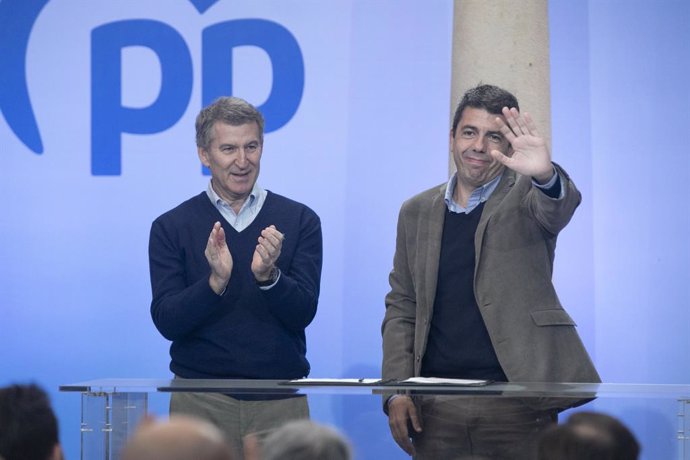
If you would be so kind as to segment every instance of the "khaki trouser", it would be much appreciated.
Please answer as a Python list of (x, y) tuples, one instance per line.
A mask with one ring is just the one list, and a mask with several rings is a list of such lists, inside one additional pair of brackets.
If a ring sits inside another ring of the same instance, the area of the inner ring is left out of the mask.
[(184, 414), (194, 416), (211, 422), (220, 428), (225, 435), (229, 443), (235, 448), (239, 458), (243, 458), (242, 442), (245, 436), (251, 433), (256, 434), (260, 440), (273, 430), (281, 426), (288, 421), (298, 419), (309, 418), (309, 409), (306, 396), (291, 397), (283, 399), (265, 400), (240, 400), (221, 393), (207, 393), (177, 392), (172, 394), (170, 402), (170, 414)]

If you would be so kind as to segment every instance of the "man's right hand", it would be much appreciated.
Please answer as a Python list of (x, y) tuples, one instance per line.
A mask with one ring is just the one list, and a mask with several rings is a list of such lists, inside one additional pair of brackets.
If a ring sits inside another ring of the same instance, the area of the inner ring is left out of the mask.
[(412, 456), (415, 455), (415, 450), (408, 431), (408, 422), (411, 422), (412, 428), (418, 433), (422, 431), (422, 426), (412, 399), (408, 396), (398, 395), (388, 400), (389, 425), (392, 435), (398, 445), (408, 454)]
[(226, 242), (224, 230), (219, 222), (215, 222), (210, 234), (205, 251), (205, 255), (211, 269), (211, 274), (209, 278), (209, 285), (214, 292), (219, 295), (223, 293), (230, 279), (233, 266), (233, 260)]

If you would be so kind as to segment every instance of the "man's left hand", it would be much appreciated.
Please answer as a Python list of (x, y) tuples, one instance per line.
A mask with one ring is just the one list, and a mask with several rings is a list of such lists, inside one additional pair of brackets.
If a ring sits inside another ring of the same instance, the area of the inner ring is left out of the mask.
[(498, 116), (496, 120), (501, 125), (500, 131), (511, 144), (512, 155), (508, 156), (497, 150), (491, 150), (492, 157), (504, 165), (520, 174), (534, 178), (539, 184), (546, 184), (552, 177), (554, 172), (551, 160), (551, 155), (545, 141), (540, 135), (533, 120), (528, 113), (520, 114), (517, 109), (504, 107), (502, 111), (505, 121)]
[(251, 269), (257, 281), (261, 282), (269, 279), (276, 262), (281, 252), (284, 235), (275, 228), (274, 224), (262, 230), (261, 234), (258, 239), (258, 243), (254, 252), (251, 265)]

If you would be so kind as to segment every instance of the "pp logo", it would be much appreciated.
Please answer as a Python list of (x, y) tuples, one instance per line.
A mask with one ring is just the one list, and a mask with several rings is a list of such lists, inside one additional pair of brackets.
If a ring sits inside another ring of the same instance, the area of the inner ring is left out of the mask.
[[(92, 30), (91, 37), (91, 171), (93, 175), (121, 175), (121, 137), (122, 133), (149, 134), (161, 132), (173, 126), (185, 112), (191, 96), (193, 79), (192, 55), (182, 36), (170, 25), (155, 20), (133, 19), (104, 24)], [(201, 78), (203, 107), (220, 96), (232, 94), (232, 49), (241, 46), (255, 46), (264, 50), (270, 58), (273, 72), (272, 86), (267, 100), (259, 107), (266, 119), (265, 132), (269, 133), (282, 127), (294, 116), (300, 103), (304, 87), (304, 63), (300, 47), (293, 35), (283, 26), (275, 22), (259, 19), (221, 21), (202, 30)], [(10, 128), (27, 147), (37, 154), (43, 153), (44, 148), (28, 94), (25, 67), (27, 46), (33, 24), (48, 0), (0, 0), (0, 108)], [(121, 51), (130, 46), (146, 47), (157, 55), (161, 70), (160, 88), (156, 99), (147, 107), (135, 108), (122, 106)], [(189, 0), (201, 15), (218, 0)]]

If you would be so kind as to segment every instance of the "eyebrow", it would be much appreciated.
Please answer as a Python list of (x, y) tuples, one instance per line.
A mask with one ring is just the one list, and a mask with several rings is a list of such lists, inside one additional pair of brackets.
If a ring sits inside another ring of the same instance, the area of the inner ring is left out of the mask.
[[(470, 129), (476, 131), (480, 131), (476, 126), (472, 125), (461, 125), (459, 130)], [(493, 131), (488, 131), (487, 130), (486, 135), (494, 135), (492, 134), (498, 135), (502, 137), (505, 137), (501, 131), (499, 130), (491, 130)]]

